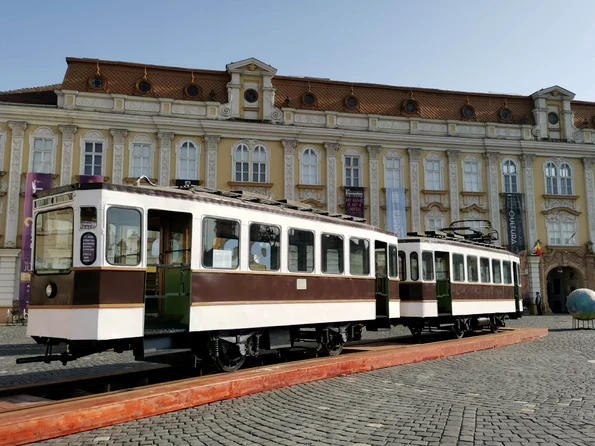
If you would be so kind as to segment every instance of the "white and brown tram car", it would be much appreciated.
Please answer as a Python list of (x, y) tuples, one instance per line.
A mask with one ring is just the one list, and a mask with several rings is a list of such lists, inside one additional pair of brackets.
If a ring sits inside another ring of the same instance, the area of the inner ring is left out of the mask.
[[(28, 334), (49, 347), (45, 356), (20, 361), (53, 360), (69, 361), (81, 356), (113, 348), (117, 351), (132, 349), (137, 360), (174, 352), (191, 353), (202, 359), (211, 357), (222, 370), (233, 370), (241, 366), (246, 356), (265, 351), (284, 351), (300, 340), (316, 341), (333, 355), (340, 352), (345, 341), (359, 338), (364, 324), (370, 329), (387, 328), (400, 317), (396, 237), (351, 217), (319, 211), (301, 204), (268, 200), (248, 194), (194, 189), (94, 183), (73, 185), (39, 193), (34, 201), (34, 256), (29, 313)], [(50, 346), (62, 343), (69, 345), (66, 352), (52, 355)]]
[(433, 232), (426, 234), (410, 234), (406, 237), (399, 239), (399, 271), (400, 275), (401, 323), (409, 327), (414, 335), (419, 335), (424, 328), (452, 329), (457, 337), (463, 336), (465, 332), (486, 327), (494, 331), (505, 324), (505, 318), (519, 318), (522, 312), (522, 302), (520, 298), (520, 260), (518, 256), (502, 248), (490, 244), (473, 242), (464, 239), (442, 235)]

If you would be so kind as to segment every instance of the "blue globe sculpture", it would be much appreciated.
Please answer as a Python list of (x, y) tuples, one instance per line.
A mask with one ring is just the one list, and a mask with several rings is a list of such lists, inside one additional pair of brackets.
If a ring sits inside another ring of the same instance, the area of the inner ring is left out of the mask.
[(573, 290), (568, 296), (566, 304), (568, 312), (576, 319), (581, 320), (591, 320), (595, 319), (595, 291), (584, 288)]

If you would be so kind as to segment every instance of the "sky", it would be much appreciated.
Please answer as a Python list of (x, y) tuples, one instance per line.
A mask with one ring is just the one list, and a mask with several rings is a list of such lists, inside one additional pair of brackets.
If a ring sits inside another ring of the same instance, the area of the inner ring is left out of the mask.
[(254, 57), (276, 68), (279, 75), (319, 77), (350, 82), (360, 82), (472, 92), (484, 92), (529, 95), (543, 88), (558, 85), (576, 94), (575, 100), (595, 102), (595, 2), (565, 0), (291, 0), (168, 0), (71, 1), (22, 0), (3, 3), (0, 19), (0, 91), (62, 82), (66, 67), (65, 57), (83, 57), (200, 69), (224, 70), (227, 63)]

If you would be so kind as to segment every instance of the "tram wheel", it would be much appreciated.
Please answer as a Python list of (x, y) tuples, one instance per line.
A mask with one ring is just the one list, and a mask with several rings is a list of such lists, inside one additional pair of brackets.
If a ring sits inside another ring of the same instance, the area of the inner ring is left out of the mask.
[(228, 372), (237, 371), (244, 364), (246, 356), (240, 352), (238, 345), (222, 341), (220, 344), (219, 355), (214, 358), (216, 367), (221, 371)]
[(452, 328), (452, 330), (456, 338), (459, 339), (463, 338), (464, 334), (465, 334), (465, 330), (461, 321), (457, 319), (454, 324)]
[(330, 337), (329, 341), (324, 344), (324, 348), (325, 347), (330, 356), (334, 356), (338, 355), (342, 352), (344, 345), (342, 337), (340, 334), (336, 334)]
[(416, 338), (422, 337), (421, 336), (423, 330), (423, 326), (419, 325), (414, 325), (416, 326), (410, 326), (409, 328), (410, 330), (412, 335)]
[(500, 329), (499, 324), (498, 326), (496, 317), (492, 317), (490, 321), (490, 331), (493, 333), (498, 333)]

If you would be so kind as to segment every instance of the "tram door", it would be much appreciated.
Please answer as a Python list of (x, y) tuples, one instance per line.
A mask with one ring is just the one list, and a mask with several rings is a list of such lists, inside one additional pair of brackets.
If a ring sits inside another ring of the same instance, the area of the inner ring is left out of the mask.
[(438, 303), (438, 314), (452, 314), (452, 301), (450, 275), (450, 256), (448, 252), (435, 251), (435, 264), (436, 286), (436, 295)]
[(516, 312), (522, 312), (520, 297), (520, 268), (518, 263), (512, 262), (513, 269), (514, 287), (515, 308)]
[(376, 278), (375, 285), (376, 315), (377, 318), (388, 318), (389, 314), (389, 289), (388, 268), (387, 245), (385, 242), (375, 241), (375, 274)]
[(188, 324), (190, 311), (191, 281), (190, 256), (192, 214), (157, 210), (149, 210), (147, 232), (147, 270), (145, 290), (145, 316), (147, 321), (169, 322), (173, 324)]

